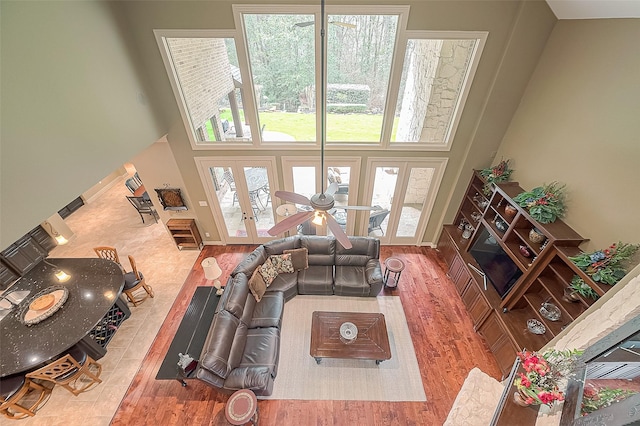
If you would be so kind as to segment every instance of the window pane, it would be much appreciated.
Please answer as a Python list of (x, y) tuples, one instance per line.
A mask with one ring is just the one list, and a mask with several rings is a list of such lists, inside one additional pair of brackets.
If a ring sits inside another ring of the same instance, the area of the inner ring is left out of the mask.
[(268, 172), (266, 167), (244, 167), (244, 175), (247, 186), (250, 203), (256, 223), (258, 236), (263, 237), (269, 236), (268, 231), (275, 223), (271, 203), (270, 184), (268, 178)]
[(259, 116), (259, 122), (263, 141), (316, 141), (315, 96), (315, 52), (313, 15), (296, 15), (244, 14), (244, 20), (250, 65)]
[(397, 15), (329, 15), (327, 33), (327, 141), (378, 142), (381, 138), (384, 109), (395, 42), (398, 19)]
[(391, 140), (393, 142), (415, 142), (439, 144), (446, 144), (451, 133), (460, 101), (471, 63), (477, 40), (457, 40), (411, 39), (408, 40)]
[(250, 140), (250, 129), (244, 122), (243, 100), (241, 94), (242, 83), (238, 66), (234, 39), (212, 38), (166, 38), (169, 54), (173, 65), (184, 101), (188, 117), (194, 132), (196, 141), (200, 143), (245, 140)]
[[(355, 210), (346, 210), (339, 207), (342, 206), (348, 206), (348, 200), (349, 184), (351, 167), (343, 166), (337, 167), (328, 167), (326, 172), (327, 180), (326, 187), (328, 188), (332, 183), (336, 183), (339, 186), (333, 196), (335, 202), (333, 215), (336, 220), (342, 229), (346, 231), (347, 220), (349, 216), (355, 214)], [(327, 235), (334, 235), (328, 227), (327, 230)]]
[(396, 237), (414, 237), (416, 233), (418, 225), (426, 198), (430, 188), (435, 169), (431, 168), (411, 168), (409, 179), (403, 201), (401, 214), (396, 233)]
[(232, 237), (239, 236), (245, 236), (247, 235), (242, 213), (242, 209), (238, 201), (238, 197), (236, 192), (235, 179), (231, 168), (211, 167), (210, 172), (212, 181), (216, 190), (216, 195), (224, 220), (224, 224), (227, 234)]
[(313, 166), (292, 166), (293, 180), (293, 192), (303, 195), (309, 198), (316, 193), (316, 182), (315, 184), (316, 168)]
[(368, 235), (380, 237), (385, 235), (388, 224), (388, 215), (392, 207), (394, 200), (394, 195), (399, 169), (398, 167), (376, 167), (375, 175), (375, 179), (372, 197), (372, 206), (379, 208), (370, 212), (368, 230)]

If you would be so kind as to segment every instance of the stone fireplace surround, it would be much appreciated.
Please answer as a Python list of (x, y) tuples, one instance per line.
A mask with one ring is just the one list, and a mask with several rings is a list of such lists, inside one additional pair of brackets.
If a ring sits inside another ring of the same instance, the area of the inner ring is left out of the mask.
[[(603, 337), (640, 313), (640, 265), (638, 265), (612, 289), (591, 306), (583, 315), (549, 343), (544, 349), (554, 347), (561, 350), (578, 348), (585, 349)], [(504, 388), (502, 384), (475, 367), (469, 374), (455, 400), (444, 425), (449, 426), (463, 425), (468, 426), (485, 426), (489, 424)], [(562, 408), (559, 406), (550, 411), (541, 406), (536, 426), (555, 426), (559, 424)]]

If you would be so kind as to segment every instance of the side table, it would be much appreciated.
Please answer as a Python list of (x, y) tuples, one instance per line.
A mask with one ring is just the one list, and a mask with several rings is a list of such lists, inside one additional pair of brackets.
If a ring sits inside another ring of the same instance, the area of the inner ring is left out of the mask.
[(225, 414), (227, 421), (233, 425), (243, 425), (250, 421), (253, 426), (257, 425), (258, 419), (258, 409), (256, 396), (250, 389), (241, 389), (231, 395), (225, 407)]
[(397, 287), (401, 274), (405, 267), (405, 265), (403, 261), (397, 258), (390, 257), (385, 260), (385, 270), (383, 280), (385, 288), (389, 288), (393, 289), (397, 288)]

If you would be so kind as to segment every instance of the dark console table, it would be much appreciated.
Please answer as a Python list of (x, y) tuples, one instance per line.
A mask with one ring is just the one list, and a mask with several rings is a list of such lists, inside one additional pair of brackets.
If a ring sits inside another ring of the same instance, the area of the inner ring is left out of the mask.
[[(110, 260), (87, 258), (46, 259), (53, 265), (41, 262), (16, 282), (5, 294), (25, 290), (31, 292), (0, 321), (0, 377), (30, 370), (63, 353), (78, 343), (94, 359), (101, 359), (106, 353), (106, 345), (121, 323), (130, 316), (130, 310), (120, 296), (124, 283), (124, 273), (118, 265)], [(19, 321), (20, 311), (24, 304), (28, 304), (35, 294), (51, 286), (64, 287), (69, 290), (67, 299), (60, 309), (51, 316), (36, 324), (28, 326)], [(53, 274), (58, 269), (63, 270), (71, 276), (66, 282), (60, 283)]]

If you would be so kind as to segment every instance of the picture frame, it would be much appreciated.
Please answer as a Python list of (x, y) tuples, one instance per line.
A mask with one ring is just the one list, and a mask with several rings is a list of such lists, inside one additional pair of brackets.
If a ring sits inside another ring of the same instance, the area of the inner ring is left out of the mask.
[(156, 188), (155, 190), (158, 196), (159, 200), (163, 207), (163, 210), (176, 211), (183, 211), (188, 209), (181, 194), (180, 188), (162, 188), (160, 189)]

